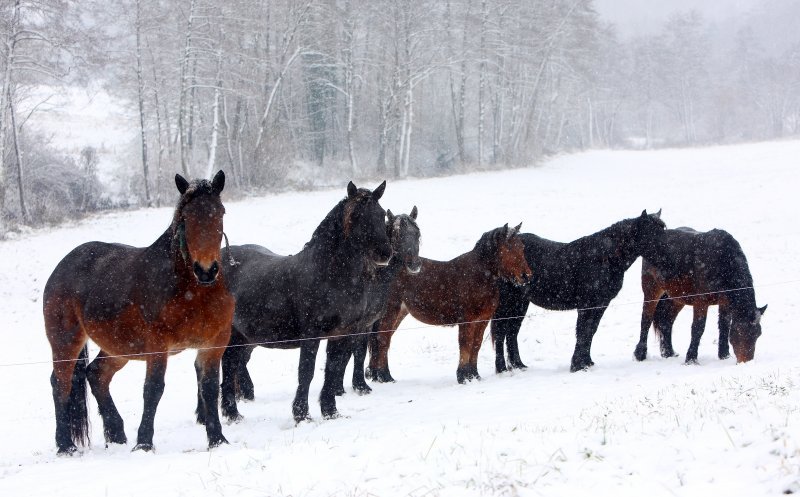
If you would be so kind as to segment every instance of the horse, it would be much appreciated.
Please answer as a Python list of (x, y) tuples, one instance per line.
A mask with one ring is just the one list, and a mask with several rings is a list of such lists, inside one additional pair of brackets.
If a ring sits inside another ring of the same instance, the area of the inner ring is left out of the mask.
[[(393, 251), (385, 226), (386, 213), (379, 203), (386, 186), (385, 180), (373, 191), (356, 187), (351, 181), (347, 187), (347, 194), (324, 218), (302, 250), (293, 256), (280, 256), (259, 245), (230, 246), (229, 253), (238, 263), (228, 271), (229, 288), (236, 299), (231, 338), (222, 360), (221, 408), (224, 416), (233, 421), (240, 419), (236, 397), (237, 376), (254, 345), (285, 349), (300, 348), (297, 391), (292, 406), (293, 417), (298, 423), (309, 418), (308, 394), (320, 340), (350, 334), (356, 330), (364, 330), (372, 324), (365, 312), (371, 298), (371, 282), (378, 271), (389, 263)], [(324, 418), (338, 417), (333, 387), (342, 361), (327, 361), (325, 379), (319, 401)], [(202, 409), (197, 409), (198, 421), (202, 423)]]
[(401, 273), (390, 287), (386, 311), (369, 341), (370, 360), (366, 375), (376, 382), (395, 382), (388, 368), (388, 354), (392, 335), (404, 318), (409, 314), (426, 324), (440, 326), (459, 324), (458, 340), (460, 352), (456, 378), (459, 383), (480, 379), (477, 367), (477, 360), (485, 329), (499, 302), (499, 286), (502, 281), (509, 281), (516, 285), (524, 284), (531, 275), (531, 269), (525, 260), (523, 246), (518, 234), (522, 224), (510, 229), (507, 224), (483, 234), (472, 250), (449, 261), (439, 261), (421, 258), (421, 270), (416, 274)]
[[(530, 281), (522, 287), (505, 284), (500, 288), (500, 303), (492, 319), (491, 330), (496, 352), (495, 368), (497, 373), (526, 367), (520, 357), (517, 339), (520, 327), (530, 303), (549, 310), (577, 310), (576, 343), (570, 366), (572, 372), (587, 369), (594, 365), (590, 355), (591, 342), (606, 308), (622, 287), (625, 272), (640, 255), (648, 256), (658, 249), (665, 226), (658, 213), (649, 215), (643, 210), (640, 216), (620, 221), (598, 232), (567, 243), (553, 241), (531, 234), (520, 234), (528, 264), (536, 269)], [(504, 355), (504, 341), (507, 346), (509, 361), (507, 366)]]
[(662, 357), (675, 357), (671, 339), (673, 323), (684, 306), (692, 306), (694, 310), (690, 345), (684, 362), (697, 365), (698, 346), (704, 330), (708, 306), (719, 305), (718, 332), (718, 359), (726, 359), (730, 356), (729, 341), (733, 348), (738, 363), (747, 362), (754, 358), (756, 341), (762, 333), (760, 321), (768, 306), (757, 308), (752, 278), (745, 255), (736, 239), (726, 231), (717, 229), (702, 233), (688, 227), (666, 230), (664, 251), (643, 259), (641, 281), (644, 296), (640, 337), (633, 356), (639, 361), (645, 360), (647, 353), (647, 335), (652, 323), (659, 338)]
[[(401, 273), (409, 275), (417, 274), (421, 270), (422, 262), (419, 256), (420, 231), (416, 221), (419, 212), (415, 205), (409, 215), (403, 214), (396, 216), (387, 210), (387, 230), (395, 254), (387, 267), (382, 269), (374, 281), (373, 297), (368, 303), (367, 313), (373, 315), (373, 325), (367, 329), (374, 333), (379, 333), (379, 321), (385, 315), (391, 285)], [(337, 379), (335, 394), (341, 395), (345, 393), (343, 382), (343, 374), (351, 354), (354, 359), (352, 382), (353, 390), (360, 395), (371, 393), (371, 389), (365, 381), (364, 367), (368, 346), (368, 336), (365, 332), (351, 338), (351, 351), (346, 351), (337, 359), (345, 362), (340, 368), (342, 376)], [(332, 341), (329, 341), (329, 350), (335, 346)], [(329, 361), (333, 355), (329, 353)]]
[[(409, 214), (395, 215), (388, 209), (386, 228), (394, 254), (388, 266), (379, 268), (371, 282), (373, 289), (367, 291), (373, 296), (367, 303), (368, 307), (365, 313), (374, 315), (374, 325), (366, 330), (374, 329), (385, 310), (389, 286), (402, 270), (414, 275), (420, 270), (421, 264), (419, 257), (420, 230), (416, 222), (418, 210), (415, 205)], [(326, 361), (345, 361), (338, 369), (343, 374), (336, 379), (334, 394), (338, 396), (345, 394), (343, 382), (346, 365), (352, 355), (354, 359), (352, 382), (353, 390), (359, 394), (369, 394), (371, 390), (364, 377), (364, 365), (367, 349), (367, 333), (363, 332), (351, 336), (328, 340)], [(250, 400), (254, 399), (253, 383), (246, 366), (249, 361), (251, 352), (256, 346), (249, 346), (243, 351), (240, 366), (236, 373), (236, 397)], [(338, 343), (349, 340), (350, 347), (342, 347), (345, 343)]]
[[(89, 444), (86, 381), (96, 399), (103, 422), (106, 445), (127, 443), (122, 419), (112, 399), (109, 388), (114, 375), (132, 359), (143, 360), (147, 363), (144, 387), (144, 408), (134, 450), (153, 451), (154, 418), (164, 387), (164, 377), (169, 356), (190, 347), (198, 349), (196, 361), (209, 449), (225, 443), (218, 414), (220, 361), (229, 340), (235, 302), (226, 285), (221, 256), (224, 208), (220, 198), (226, 176), (220, 170), (212, 180), (196, 180), (190, 183), (180, 175), (175, 175), (175, 183), (181, 196), (168, 229), (149, 247), (139, 248), (118, 244), (91, 242), (78, 246), (60, 261), (46, 283), (43, 295), (43, 309), (46, 334), (52, 350), (53, 368), (51, 379), (56, 421), (55, 439), (59, 454), (74, 454), (77, 450), (76, 444)], [(97, 356), (87, 367), (89, 338), (101, 349)]]

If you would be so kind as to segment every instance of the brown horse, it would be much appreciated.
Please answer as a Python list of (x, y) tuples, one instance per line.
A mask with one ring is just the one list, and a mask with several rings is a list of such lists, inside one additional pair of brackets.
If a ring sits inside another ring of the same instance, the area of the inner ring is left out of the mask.
[(671, 342), (672, 326), (678, 314), (686, 305), (693, 306), (694, 312), (690, 345), (686, 355), (686, 364), (696, 364), (699, 344), (705, 325), (708, 306), (719, 305), (719, 330), (718, 357), (723, 360), (729, 357), (729, 340), (739, 363), (753, 360), (756, 341), (761, 334), (760, 320), (767, 307), (757, 308), (753, 282), (745, 256), (738, 242), (726, 231), (716, 229), (702, 233), (686, 227), (665, 231), (662, 248), (643, 260), (641, 282), (644, 295), (640, 337), (634, 355), (638, 361), (645, 360), (647, 353), (647, 335), (652, 322), (660, 340), (661, 356), (676, 357)]
[[(56, 418), (56, 442), (59, 454), (72, 454), (77, 450), (76, 443), (85, 445), (89, 442), (86, 397), (87, 380), (97, 401), (103, 423), (106, 443), (127, 443), (123, 421), (111, 397), (109, 387), (113, 377), (131, 358), (147, 362), (144, 390), (144, 407), (135, 450), (153, 450), (153, 418), (163, 391), (168, 356), (188, 348), (199, 348), (195, 362), (204, 406), (209, 449), (227, 441), (222, 433), (218, 413), (220, 361), (230, 336), (235, 301), (224, 282), (220, 254), (224, 209), (220, 196), (226, 178), (221, 170), (212, 181), (200, 180), (189, 183), (178, 174), (174, 179), (181, 195), (170, 226), (150, 247), (136, 248), (125, 245), (91, 242), (78, 246), (58, 264), (45, 285), (43, 303), (46, 333), (52, 349), (53, 371), (51, 378)], [(99, 355), (88, 365), (88, 338), (100, 347)]]
[(378, 332), (370, 336), (370, 361), (366, 376), (378, 382), (394, 381), (388, 368), (388, 352), (393, 333), (408, 314), (428, 325), (446, 326), (458, 324), (460, 353), (457, 379), (459, 383), (474, 379), (480, 379), (477, 368), (477, 360), (485, 329), (499, 303), (499, 283), (503, 280), (522, 285), (531, 277), (531, 271), (524, 257), (524, 247), (518, 235), (521, 224), (511, 230), (506, 225), (483, 234), (472, 250), (449, 261), (444, 262), (421, 258), (421, 270), (417, 273), (401, 272), (391, 286), (385, 315), (379, 323)]

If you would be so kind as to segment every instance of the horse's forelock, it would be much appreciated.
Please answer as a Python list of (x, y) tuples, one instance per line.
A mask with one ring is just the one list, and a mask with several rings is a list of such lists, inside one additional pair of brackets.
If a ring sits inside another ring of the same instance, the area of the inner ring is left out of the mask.
[(346, 197), (341, 201), (344, 203), (342, 220), (343, 230), (345, 238), (349, 237), (352, 226), (352, 216), (355, 209), (359, 204), (364, 204), (372, 198), (372, 191), (363, 188), (359, 188), (355, 195)]
[(213, 193), (213, 187), (211, 181), (204, 179), (196, 179), (191, 181), (185, 192), (180, 197), (176, 206), (173, 217), (172, 226), (173, 233), (175, 233), (182, 217), (183, 210), (189, 202), (199, 195)]

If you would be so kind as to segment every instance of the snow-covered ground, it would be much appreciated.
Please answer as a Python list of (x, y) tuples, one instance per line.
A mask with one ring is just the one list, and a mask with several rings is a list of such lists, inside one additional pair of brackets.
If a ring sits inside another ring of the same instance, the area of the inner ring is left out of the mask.
[[(223, 430), (231, 445), (207, 452), (204, 429), (194, 423), (195, 385), (192, 351), (170, 358), (165, 391), (156, 419), (155, 453), (130, 453), (131, 446), (104, 449), (101, 421), (91, 400), (93, 444), (80, 457), (56, 458), (48, 344), (44, 336), (40, 300), (43, 284), (58, 261), (75, 245), (92, 239), (139, 245), (150, 244), (170, 222), (170, 209), (113, 214), (0, 243), (0, 300), (5, 319), (0, 359), (2, 411), (0, 415), (0, 495), (234, 495), (351, 496), (608, 495), (753, 496), (800, 492), (800, 368), (797, 324), (800, 319), (800, 231), (797, 220), (800, 141), (644, 153), (599, 151), (561, 157), (536, 168), (436, 179), (389, 182), (382, 204), (398, 214), (418, 205), (423, 256), (445, 260), (470, 249), (482, 232), (502, 224), (523, 222), (523, 230), (566, 241), (601, 229), (620, 219), (661, 208), (668, 227), (725, 228), (739, 240), (749, 260), (759, 305), (769, 304), (754, 362), (742, 365), (716, 359), (716, 315), (710, 315), (697, 366), (684, 366), (681, 358), (661, 359), (652, 335), (648, 361), (633, 362), (641, 308), (638, 261), (628, 272), (625, 285), (602, 321), (591, 352), (597, 365), (590, 371), (572, 374), (567, 370), (574, 345), (574, 312), (546, 312), (532, 307), (520, 335), (521, 352), (530, 369), (496, 376), (491, 344), (485, 340), (478, 364), (484, 381), (456, 384), (457, 342), (455, 329), (426, 327), (408, 318), (394, 338), (390, 361), (397, 384), (374, 385), (371, 396), (346, 395), (337, 402), (343, 418), (321, 421), (316, 400), (322, 380), (322, 352), (311, 393), (313, 422), (293, 425), (290, 405), (296, 385), (297, 351), (257, 350), (251, 363), (257, 400), (239, 406), (246, 419)], [(344, 186), (333, 191), (294, 193), (227, 203), (226, 230), (232, 243), (259, 243), (284, 254), (298, 251), (333, 204), (344, 195)], [(134, 438), (142, 410), (143, 363), (132, 362), (116, 376), (112, 390), (130, 438)], [(674, 346), (682, 356), (688, 346), (690, 312), (684, 311), (676, 324)]]

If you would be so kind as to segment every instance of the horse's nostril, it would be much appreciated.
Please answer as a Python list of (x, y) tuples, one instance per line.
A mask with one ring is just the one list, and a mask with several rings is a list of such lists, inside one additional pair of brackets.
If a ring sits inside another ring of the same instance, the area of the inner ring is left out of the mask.
[(203, 268), (197, 261), (193, 265), (193, 271), (198, 281), (202, 284), (210, 284), (214, 282), (219, 271), (218, 263), (214, 261), (208, 270), (203, 269)]

